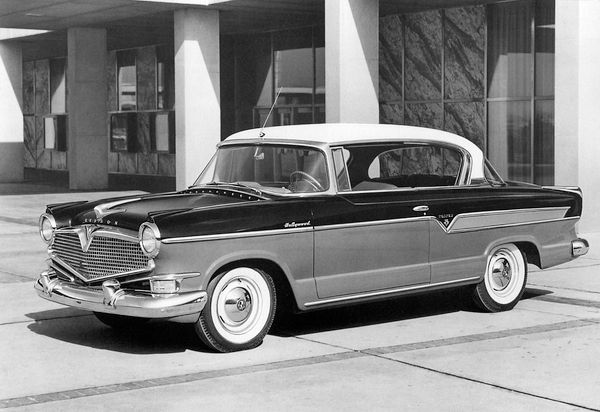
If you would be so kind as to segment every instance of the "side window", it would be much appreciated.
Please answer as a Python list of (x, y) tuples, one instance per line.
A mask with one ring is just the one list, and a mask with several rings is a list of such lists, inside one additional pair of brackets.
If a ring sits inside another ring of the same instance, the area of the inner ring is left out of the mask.
[[(424, 175), (444, 178), (443, 183), (440, 179), (437, 184), (433, 184), (433, 186), (449, 185), (455, 183), (460, 170), (462, 156), (458, 151), (449, 148), (433, 146), (414, 146), (399, 148), (387, 151), (380, 154), (374, 159), (369, 168), (369, 178), (392, 178), (401, 176)], [(435, 183), (435, 179), (430, 182)]]
[(338, 190), (339, 191), (347, 191), (351, 190), (351, 188), (345, 159), (349, 157), (349, 153), (347, 150), (340, 148), (335, 148), (333, 152), (334, 165)]
[(360, 145), (346, 147), (350, 154), (351, 161), (347, 163), (351, 186), (353, 191), (375, 190), (392, 190), (398, 188), (423, 187), (450, 186), (457, 184), (463, 160), (463, 154), (458, 150), (447, 146), (413, 143), (394, 143), (382, 145)]

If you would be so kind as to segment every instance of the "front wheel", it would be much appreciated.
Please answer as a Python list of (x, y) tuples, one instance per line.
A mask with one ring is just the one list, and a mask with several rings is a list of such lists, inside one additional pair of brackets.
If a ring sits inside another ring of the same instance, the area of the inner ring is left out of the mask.
[(527, 278), (527, 261), (525, 256), (517, 246), (511, 243), (499, 246), (491, 251), (488, 258), (487, 265), (483, 280), (474, 288), (473, 297), (475, 304), (480, 308), (489, 312), (496, 312), (510, 310), (515, 306), (522, 296), (525, 289)]
[(195, 326), (196, 331), (201, 340), (209, 347), (220, 352), (228, 352), (253, 348), (260, 344), (272, 325), (276, 306), (276, 296), (274, 282), (268, 274), (259, 269), (247, 267), (240, 267), (221, 273), (210, 281), (207, 290), (208, 300)]

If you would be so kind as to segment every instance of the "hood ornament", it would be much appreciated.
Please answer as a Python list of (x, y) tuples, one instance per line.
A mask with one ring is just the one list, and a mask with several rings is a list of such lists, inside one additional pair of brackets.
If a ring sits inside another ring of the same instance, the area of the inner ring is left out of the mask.
[(97, 219), (101, 219), (109, 215), (117, 213), (123, 212), (127, 209), (122, 208), (112, 209), (112, 208), (128, 203), (135, 202), (141, 200), (141, 198), (136, 198), (132, 199), (122, 200), (101, 204), (94, 207), (94, 211)]

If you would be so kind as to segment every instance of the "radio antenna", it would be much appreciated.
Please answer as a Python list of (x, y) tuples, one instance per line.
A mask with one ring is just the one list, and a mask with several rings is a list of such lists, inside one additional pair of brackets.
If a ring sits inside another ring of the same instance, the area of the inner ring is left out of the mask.
[(264, 130), (268, 121), (277, 102), (279, 96), (282, 90), (282, 86), (281, 88), (280, 86), (276, 94), (274, 101), (262, 126), (259, 132), (259, 138), (263, 138), (265, 134), (263, 130)]

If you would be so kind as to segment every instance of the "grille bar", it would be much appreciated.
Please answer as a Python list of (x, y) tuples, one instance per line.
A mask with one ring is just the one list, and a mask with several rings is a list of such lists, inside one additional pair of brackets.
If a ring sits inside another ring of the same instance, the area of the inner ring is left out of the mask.
[(133, 271), (149, 268), (149, 259), (143, 253), (138, 243), (98, 234), (92, 234), (92, 239), (87, 251), (83, 250), (77, 233), (72, 230), (60, 230), (55, 233), (52, 249), (57, 256), (80, 274), (84, 279), (91, 281), (95, 279)]

